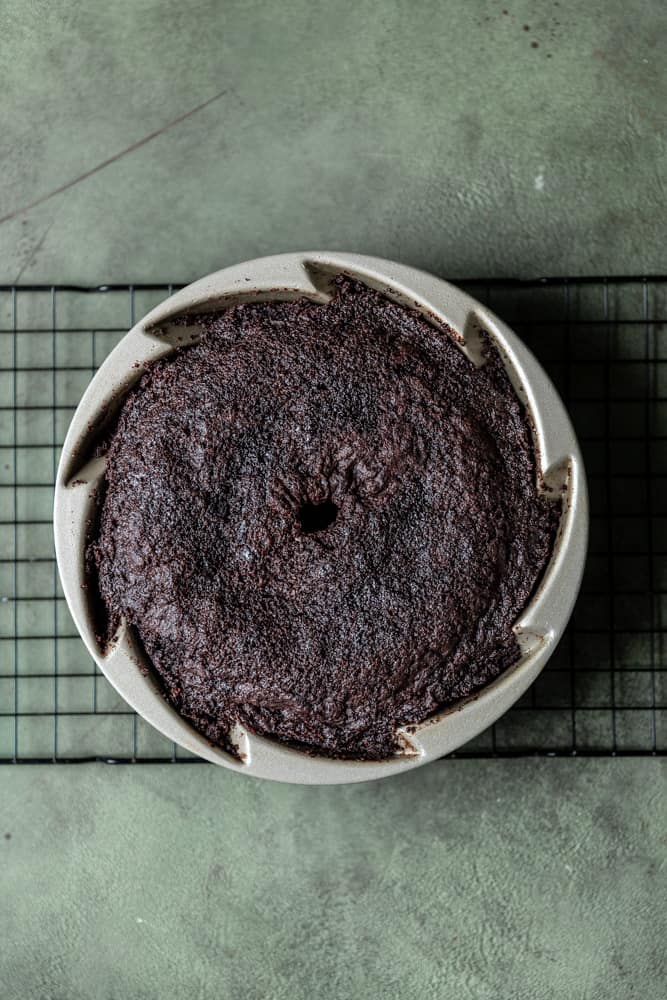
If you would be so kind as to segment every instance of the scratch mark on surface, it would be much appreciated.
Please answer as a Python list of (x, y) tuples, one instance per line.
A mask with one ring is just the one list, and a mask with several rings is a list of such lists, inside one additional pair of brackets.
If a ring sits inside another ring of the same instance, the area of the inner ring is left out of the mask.
[(38, 242), (29, 254), (27, 258), (20, 268), (14, 280), (14, 284), (17, 284), (24, 273), (27, 269), (34, 261), (36, 257), (42, 248), (47, 237), (54, 224), (56, 216), (55, 215), (44, 231)]
[(571, 852), (572, 854), (576, 854), (581, 848), (590, 838), (593, 832), (593, 828), (591, 826), (580, 838), (574, 845)]
[(163, 125), (158, 129), (150, 133), (64, 184), (32, 201), (13, 210), (0, 218), (0, 225), (66, 191), (128, 155), (132, 153), (202, 110), (225, 95), (227, 91), (223, 90), (207, 100)]

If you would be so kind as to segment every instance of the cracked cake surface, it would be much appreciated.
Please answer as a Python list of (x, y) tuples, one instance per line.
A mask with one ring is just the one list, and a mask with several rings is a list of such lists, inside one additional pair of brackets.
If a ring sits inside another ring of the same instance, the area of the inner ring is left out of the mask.
[(260, 302), (189, 318), (203, 327), (200, 341), (150, 365), (125, 400), (108, 438), (107, 467), (97, 522), (86, 555), (104, 613), (105, 641), (109, 641), (123, 619), (134, 629), (170, 703), (208, 739), (234, 753), (233, 724), (312, 752), (337, 757), (382, 759), (398, 751), (397, 728), (424, 720), (439, 708), (480, 688), (520, 658), (513, 626), (539, 582), (552, 550), (562, 507), (538, 492), (535, 451), (528, 419), (495, 348), (487, 338), (484, 363), (477, 368), (456, 345), (454, 333), (350, 278), (338, 275), (326, 305), (308, 300)]

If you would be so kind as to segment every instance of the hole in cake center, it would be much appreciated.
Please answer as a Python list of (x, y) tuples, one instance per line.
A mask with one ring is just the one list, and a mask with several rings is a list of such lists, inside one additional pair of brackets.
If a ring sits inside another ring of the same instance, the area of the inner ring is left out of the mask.
[(332, 501), (326, 501), (319, 504), (307, 503), (302, 505), (298, 513), (299, 520), (304, 533), (315, 533), (326, 529), (334, 522), (338, 513), (338, 508)]

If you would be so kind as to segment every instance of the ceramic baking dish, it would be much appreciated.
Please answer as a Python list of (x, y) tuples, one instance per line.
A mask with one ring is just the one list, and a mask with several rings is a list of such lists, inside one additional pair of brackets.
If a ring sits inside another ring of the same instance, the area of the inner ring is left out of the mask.
[[(489, 310), (456, 287), (425, 272), (382, 259), (346, 253), (311, 252), (285, 254), (257, 259), (221, 270), (186, 287), (160, 304), (134, 326), (107, 358), (88, 387), (74, 415), (65, 440), (56, 480), (54, 516), (56, 552), (63, 588), (73, 619), (91, 655), (125, 701), (166, 737), (199, 756), (243, 774), (296, 783), (349, 783), (399, 774), (451, 752), (483, 731), (517, 701), (543, 668), (563, 633), (579, 588), (586, 552), (588, 521), (585, 476), (578, 444), (563, 404), (543, 369), (517, 336)], [(145, 363), (166, 355), (198, 331), (173, 324), (175, 317), (228, 306), (239, 302), (304, 296), (326, 302), (331, 276), (342, 271), (408, 306), (417, 308), (431, 321), (444, 321), (462, 337), (461, 348), (474, 360), (479, 360), (479, 330), (486, 330), (500, 350), (517, 393), (524, 400), (533, 424), (543, 490), (564, 496), (563, 516), (554, 552), (539, 589), (514, 627), (522, 652), (519, 662), (470, 698), (448, 706), (423, 723), (401, 732), (402, 752), (383, 762), (345, 761), (311, 756), (239, 728), (234, 735), (244, 760), (240, 761), (210, 744), (164, 700), (153, 672), (139, 669), (143, 656), (129, 628), (123, 628), (110, 649), (103, 652), (96, 639), (93, 613), (85, 587), (84, 556), (89, 521), (94, 512), (94, 491), (104, 475), (105, 458), (91, 457), (101, 428), (111, 419)]]

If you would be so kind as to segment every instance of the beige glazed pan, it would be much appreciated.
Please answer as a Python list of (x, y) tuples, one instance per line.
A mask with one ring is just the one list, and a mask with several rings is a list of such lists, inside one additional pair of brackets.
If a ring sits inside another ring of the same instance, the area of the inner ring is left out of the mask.
[[(562, 402), (540, 365), (516, 335), (485, 307), (455, 287), (427, 273), (389, 261), (354, 254), (315, 252), (286, 254), (252, 260), (220, 271), (193, 283), (164, 301), (133, 327), (104, 362), (85, 393), (75, 413), (66, 438), (56, 480), (54, 518), (57, 559), (65, 596), (83, 642), (112, 685), (132, 708), (170, 740), (208, 760), (244, 774), (296, 783), (352, 783), (397, 774), (452, 752), (487, 728), (515, 703), (541, 671), (561, 637), (578, 592), (586, 553), (588, 518), (585, 476), (577, 441)], [(166, 702), (152, 673), (138, 669), (143, 657), (129, 628), (123, 628), (110, 649), (102, 652), (96, 640), (94, 620), (84, 584), (84, 557), (88, 519), (93, 515), (93, 491), (104, 475), (105, 458), (91, 458), (93, 442), (102, 425), (112, 417), (146, 362), (168, 355), (184, 337), (196, 337), (196, 327), (173, 326), (174, 318), (248, 301), (305, 297), (325, 302), (331, 277), (342, 271), (434, 319), (445, 322), (463, 337), (462, 351), (478, 361), (478, 330), (486, 330), (500, 350), (516, 390), (526, 404), (533, 423), (543, 489), (565, 497), (560, 533), (540, 588), (514, 627), (523, 653), (519, 662), (475, 695), (446, 708), (427, 721), (401, 734), (402, 752), (381, 762), (347, 761), (311, 756), (238, 728), (234, 736), (243, 758), (241, 762), (210, 744)]]

